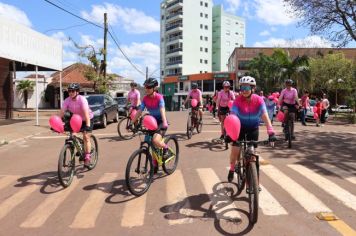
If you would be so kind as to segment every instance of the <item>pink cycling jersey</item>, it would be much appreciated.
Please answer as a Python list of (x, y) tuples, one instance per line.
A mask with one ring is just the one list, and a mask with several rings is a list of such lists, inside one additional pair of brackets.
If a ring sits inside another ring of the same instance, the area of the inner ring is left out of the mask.
[(77, 114), (81, 116), (83, 121), (85, 121), (85, 111), (89, 111), (89, 118), (92, 119), (93, 117), (93, 112), (90, 110), (87, 99), (84, 97), (80, 95), (77, 95), (76, 99), (74, 100), (70, 97), (66, 98), (63, 103), (62, 109), (65, 111), (68, 110), (74, 114)]
[(294, 105), (296, 102), (295, 98), (297, 97), (297, 90), (295, 88), (291, 88), (291, 90), (289, 90), (285, 88), (286, 89), (283, 89), (280, 95), (280, 97), (284, 103)]
[(136, 89), (132, 90), (128, 93), (128, 99), (130, 102), (132, 107), (133, 106), (137, 107), (139, 105), (140, 97), (140, 92)]
[(233, 92), (229, 90), (229, 92), (228, 93), (223, 90), (221, 90), (218, 94), (218, 96), (219, 104), (217, 104), (221, 107), (226, 107), (228, 106), (228, 102), (231, 100), (235, 100), (235, 96)]
[(191, 90), (188, 95), (188, 96), (192, 98), (192, 99), (196, 99), (199, 103), (200, 101), (200, 99), (202, 95), (202, 92), (198, 89), (195, 90), (197, 91)]

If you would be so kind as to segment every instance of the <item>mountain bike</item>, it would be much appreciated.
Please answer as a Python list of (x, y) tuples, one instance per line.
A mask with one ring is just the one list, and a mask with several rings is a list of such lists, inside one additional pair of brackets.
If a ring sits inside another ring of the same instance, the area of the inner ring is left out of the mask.
[(187, 136), (189, 140), (192, 137), (194, 129), (196, 129), (197, 133), (201, 133), (202, 129), (202, 123), (199, 119), (198, 116), (199, 108), (198, 106), (196, 107), (192, 107), (191, 110), (188, 115), (187, 124)]
[(274, 147), (274, 142), (270, 142), (268, 139), (263, 141), (237, 141), (233, 142), (242, 146), (240, 149), (240, 157), (238, 161), (235, 166), (235, 172), (237, 176), (237, 182), (238, 196), (246, 186), (246, 191), (248, 195), (249, 199), (249, 220), (251, 224), (255, 224), (258, 219), (259, 195), (260, 188), (259, 187), (259, 156), (255, 154), (255, 150), (254, 145), (261, 144), (270, 144)]
[(287, 113), (287, 121), (284, 125), (284, 127), (283, 131), (285, 136), (285, 140), (288, 141), (288, 148), (292, 148), (292, 142), (294, 134), (294, 126), (295, 112), (291, 110), (288, 110)]
[[(71, 183), (73, 179), (75, 171), (75, 157), (79, 157), (79, 162), (84, 162), (85, 152), (83, 139), (74, 135), (70, 129), (68, 136), (65, 141), (65, 143), (61, 150), (59, 157), (58, 164), (58, 176), (60, 183), (64, 188), (68, 187)], [(86, 167), (90, 170), (94, 169), (97, 164), (98, 160), (98, 143), (96, 137), (92, 134), (90, 135), (91, 149), (90, 153), (91, 155), (91, 159), (90, 164)]]
[[(224, 127), (223, 134), (223, 139), (219, 138), (216, 138), (212, 140), (213, 143), (224, 144), (225, 146), (226, 151), (228, 149), (228, 145), (231, 140), (230, 139), (226, 132), (225, 128)], [(225, 119), (229, 114), (229, 113), (228, 111), (225, 115)]]
[(128, 111), (127, 116), (120, 120), (119, 124), (118, 122), (117, 130), (120, 137), (125, 140), (128, 140), (133, 138), (137, 132), (137, 130), (133, 128), (133, 124), (130, 116), (131, 112), (129, 112)]
[(144, 194), (149, 188), (153, 180), (154, 173), (153, 158), (157, 161), (158, 167), (162, 166), (164, 172), (168, 175), (172, 174), (175, 170), (177, 166), (179, 157), (179, 148), (177, 139), (173, 136), (163, 136), (164, 141), (168, 146), (167, 154), (165, 157), (163, 154), (163, 149), (155, 147), (152, 142), (153, 135), (155, 134), (155, 131), (150, 131), (145, 129), (141, 126), (139, 129), (140, 133), (145, 135), (143, 142), (140, 135), (141, 142), (139, 149), (133, 152), (129, 159), (126, 167), (126, 171), (125, 178), (126, 184), (130, 193), (136, 196), (140, 196)]

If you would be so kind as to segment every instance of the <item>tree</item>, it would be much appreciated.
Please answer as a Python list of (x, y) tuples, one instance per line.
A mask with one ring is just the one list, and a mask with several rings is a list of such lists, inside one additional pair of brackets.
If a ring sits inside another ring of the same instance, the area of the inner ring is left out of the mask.
[(28, 97), (29, 93), (32, 92), (33, 92), (35, 83), (33, 81), (27, 80), (21, 80), (16, 87), (16, 90), (23, 95), (23, 99), (25, 104), (25, 108), (27, 109)]
[(312, 34), (325, 35), (330, 41), (335, 42), (338, 47), (342, 47), (353, 41), (356, 42), (356, 15), (355, 11), (356, 9), (355, 0), (307, 0), (309, 1), (301, 0), (284, 0), (292, 9), (293, 14), (300, 19), (299, 26), (308, 26)]

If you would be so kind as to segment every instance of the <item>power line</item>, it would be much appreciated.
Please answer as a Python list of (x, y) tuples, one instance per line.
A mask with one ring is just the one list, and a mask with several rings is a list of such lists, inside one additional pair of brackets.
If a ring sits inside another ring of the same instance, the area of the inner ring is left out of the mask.
[(65, 28), (51, 29), (44, 31), (44, 33), (47, 33), (51, 31), (65, 30), (73, 28), (82, 26), (90, 24), (88, 23), (83, 23), (85, 24), (81, 24), (69, 26)]

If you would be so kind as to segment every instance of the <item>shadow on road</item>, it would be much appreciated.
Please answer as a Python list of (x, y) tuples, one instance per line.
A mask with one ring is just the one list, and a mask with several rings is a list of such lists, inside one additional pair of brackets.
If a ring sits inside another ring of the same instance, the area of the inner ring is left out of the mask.
[(225, 143), (219, 143), (207, 141), (201, 141), (199, 142), (191, 143), (184, 145), (189, 148), (191, 147), (195, 147), (203, 149), (209, 149), (210, 151), (217, 152), (221, 152), (226, 150), (225, 145)]
[(244, 235), (251, 231), (254, 227), (249, 222), (248, 216), (249, 214), (246, 210), (231, 206), (247, 204), (249, 200), (245, 197), (238, 197), (237, 192), (237, 188), (235, 184), (225, 182), (221, 182), (213, 185), (213, 193), (209, 194), (199, 194), (188, 197), (180, 201), (170, 205), (166, 205), (160, 208), (160, 211), (165, 214), (164, 217), (167, 220), (180, 220), (187, 221), (195, 219), (204, 220), (213, 220), (215, 228), (221, 235)]
[(19, 182), (14, 186), (17, 187), (25, 187), (31, 185), (37, 185), (42, 186), (39, 191), (44, 194), (50, 194), (58, 192), (62, 190), (61, 186), (58, 179), (57, 172), (55, 171), (51, 171), (53, 172), (44, 172), (39, 174), (28, 176), (22, 177), (17, 180)]

